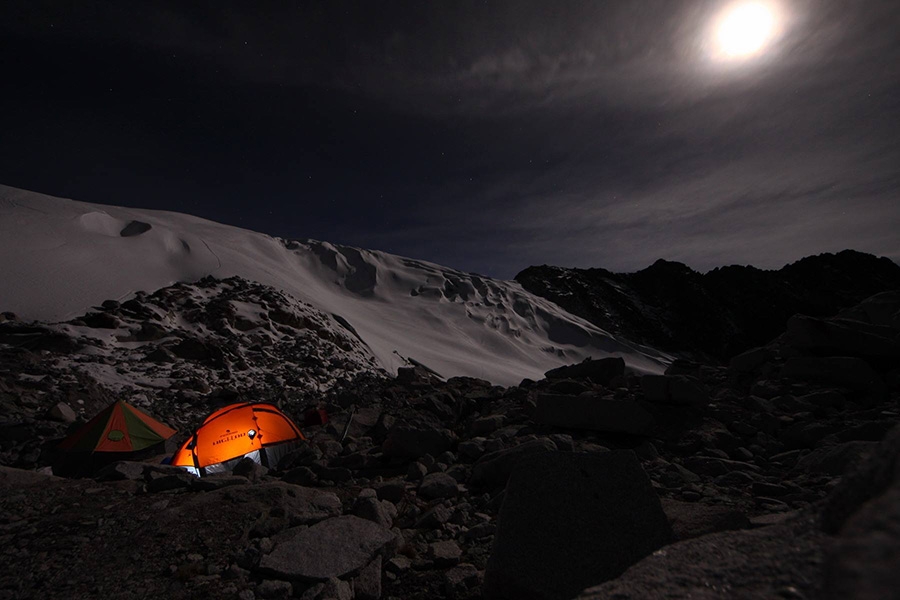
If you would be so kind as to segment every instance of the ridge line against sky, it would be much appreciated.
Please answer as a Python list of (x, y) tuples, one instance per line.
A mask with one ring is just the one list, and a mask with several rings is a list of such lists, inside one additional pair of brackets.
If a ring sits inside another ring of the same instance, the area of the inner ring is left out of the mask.
[(756, 59), (728, 64), (709, 60), (710, 24), (728, 3), (713, 1), (536, 2), (253, 5), (225, 2), (203, 7), (176, 2), (152, 2), (131, 6), (105, 2), (66, 3), (38, 0), (0, 6), (0, 43), (8, 92), (0, 101), (0, 182), (80, 201), (179, 211), (283, 237), (320, 239), (409, 256), (505, 279), (533, 263), (634, 271), (664, 257), (701, 271), (733, 263), (774, 269), (808, 255), (851, 248), (900, 260), (900, 140), (900, 6), (873, 0), (780, 0), (783, 35)]

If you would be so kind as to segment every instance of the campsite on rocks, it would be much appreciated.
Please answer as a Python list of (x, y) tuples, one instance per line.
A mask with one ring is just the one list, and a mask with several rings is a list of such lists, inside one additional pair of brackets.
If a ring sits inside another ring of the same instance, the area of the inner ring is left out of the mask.
[[(702, 275), (670, 262), (629, 276), (530, 269), (516, 282), (492, 280), (409, 259), (318, 242), (282, 240), (180, 215), (89, 205), (2, 187), (3, 281), (31, 273), (29, 286), (3, 288), (0, 333), (0, 554), (0, 598), (325, 598), (586, 599), (699, 598), (869, 599), (898, 597), (900, 541), (900, 266), (885, 259), (850, 251), (811, 257), (774, 272), (745, 268)], [(77, 263), (51, 249), (56, 238), (93, 259)], [(664, 303), (645, 281), (663, 281), (673, 302)], [(563, 285), (578, 289), (580, 301), (567, 300)], [(105, 276), (111, 267), (129, 273), (121, 280)], [(182, 251), (189, 244), (218, 259)], [(781, 333), (759, 342), (779, 322)], [(723, 358), (725, 338), (735, 354)]]
[(214, 0), (1, 0), (0, 19), (0, 600), (900, 600), (900, 0)]

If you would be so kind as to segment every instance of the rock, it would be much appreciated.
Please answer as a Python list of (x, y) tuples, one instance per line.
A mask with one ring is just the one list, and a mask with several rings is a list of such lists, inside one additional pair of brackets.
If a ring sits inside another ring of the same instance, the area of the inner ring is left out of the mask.
[(410, 481), (418, 481), (424, 478), (428, 473), (428, 467), (420, 462), (411, 462), (408, 468), (406, 478)]
[(477, 437), (460, 442), (458, 446), (458, 451), (460, 458), (468, 462), (474, 461), (481, 457), (484, 452), (484, 438)]
[(73, 409), (69, 405), (64, 402), (59, 402), (49, 409), (47, 413), (47, 418), (57, 421), (67, 423), (71, 423), (76, 420), (77, 416)]
[(258, 482), (268, 473), (268, 469), (255, 461), (252, 458), (246, 457), (239, 461), (232, 471), (233, 475), (244, 477), (252, 482)]
[(278, 514), (289, 526), (309, 525), (340, 514), (342, 510), (341, 501), (335, 494), (317, 489), (307, 488), (280, 482), (272, 482), (253, 485), (233, 486), (204, 494), (195, 495), (184, 504), (184, 509), (201, 515), (205, 511), (215, 511), (221, 504), (240, 504), (255, 509), (262, 514)]
[(738, 355), (732, 358), (729, 363), (729, 368), (740, 372), (747, 373), (756, 372), (766, 363), (770, 361), (774, 357), (774, 353), (770, 349), (764, 348), (754, 348)]
[(370, 563), (393, 539), (393, 535), (389, 530), (374, 523), (355, 516), (343, 516), (325, 520), (302, 530), (290, 529), (275, 538), (276, 546), (273, 552), (260, 558), (259, 572), (290, 580), (297, 579), (312, 581), (346, 576), (358, 572)]
[(531, 455), (557, 451), (556, 445), (548, 439), (543, 438), (526, 442), (512, 448), (501, 450), (483, 455), (472, 467), (471, 485), (483, 487), (499, 487), (505, 485), (514, 467), (523, 458)]
[(173, 363), (176, 359), (175, 354), (167, 348), (162, 346), (156, 348), (146, 356), (146, 360), (156, 363)]
[(108, 465), (98, 470), (94, 477), (95, 480), (100, 481), (143, 480), (146, 463), (127, 461), (119, 461)]
[(661, 499), (661, 505), (671, 526), (675, 540), (684, 540), (722, 531), (745, 529), (750, 527), (750, 521), (746, 515), (730, 507), (722, 506), (705, 505), (668, 499)]
[(485, 576), (485, 592), (488, 597), (550, 600), (571, 598), (587, 587), (617, 577), (631, 565), (670, 541), (672, 532), (648, 477), (631, 451), (612, 451), (599, 454), (564, 453), (547, 452), (528, 457), (519, 462), (510, 479), (499, 518), (499, 526)]
[(629, 400), (608, 400), (592, 395), (569, 396), (550, 394), (540, 394), (537, 399), (537, 406), (533, 418), (536, 423), (573, 429), (584, 429), (615, 433), (626, 433), (634, 435), (646, 435), (650, 433), (653, 423), (653, 417), (637, 403)]
[(207, 492), (222, 489), (228, 487), (239, 485), (247, 485), (251, 482), (246, 477), (227, 474), (215, 474), (200, 478), (196, 478), (190, 482), (190, 489), (194, 491), (202, 491)]
[(431, 530), (439, 528), (451, 518), (452, 514), (450, 509), (441, 504), (438, 504), (421, 515), (414, 525), (418, 529), (429, 529)]
[(212, 357), (212, 353), (207, 344), (195, 338), (185, 338), (171, 348), (172, 353), (179, 358), (187, 360), (195, 360), (199, 361), (206, 360)]
[(753, 464), (744, 462), (712, 457), (696, 456), (692, 456), (684, 459), (684, 466), (691, 471), (700, 475), (717, 476), (721, 476), (733, 471), (746, 471), (756, 473), (760, 472), (760, 468)]
[(709, 394), (702, 384), (696, 378), (685, 375), (645, 375), (640, 378), (645, 400), (655, 403), (702, 407), (709, 403)]
[(292, 594), (292, 586), (290, 582), (275, 580), (263, 580), (256, 588), (255, 593), (261, 598), (269, 599), (270, 598), (289, 598)]
[(875, 450), (862, 461), (856, 469), (845, 475), (827, 498), (822, 514), (822, 528), (829, 533), (837, 533), (848, 519), (852, 515), (865, 503), (883, 493), (900, 478), (900, 425), (896, 425), (885, 437)]
[(900, 358), (900, 345), (893, 339), (897, 333), (892, 328), (844, 319), (823, 320), (797, 314), (788, 320), (785, 340), (794, 347), (812, 351), (819, 355), (824, 354), (844, 356)]
[(594, 360), (589, 358), (581, 363), (559, 367), (546, 372), (544, 376), (548, 379), (587, 379), (608, 387), (613, 378), (624, 375), (625, 365), (624, 359), (615, 357)]
[(389, 529), (392, 525), (392, 520), (382, 504), (376, 497), (370, 497), (364, 498), (360, 497), (354, 505), (353, 512), (358, 517), (371, 521)]
[(386, 457), (408, 458), (415, 459), (428, 454), (434, 456), (450, 449), (455, 441), (455, 436), (449, 430), (420, 425), (414, 425), (397, 423), (389, 432), (383, 446), (383, 452)]
[(163, 326), (150, 321), (146, 321), (141, 324), (141, 328), (134, 335), (135, 340), (143, 342), (146, 341), (153, 341), (161, 339), (170, 334)]
[(825, 598), (836, 600), (847, 598), (862, 600), (879, 600), (898, 597), (900, 593), (900, 570), (897, 565), (900, 554), (900, 485), (896, 484), (884, 493), (863, 505), (845, 524), (837, 541), (828, 554), (825, 566)]
[(459, 563), (462, 551), (457, 543), (451, 540), (447, 540), (430, 544), (428, 548), (427, 557), (434, 562), (434, 566), (438, 568), (445, 568)]
[(628, 569), (621, 577), (598, 586), (587, 589), (578, 596), (578, 600), (640, 599), (645, 600), (679, 600), (689, 598), (699, 600), (716, 600), (720, 598), (763, 599), (818, 598), (824, 547), (829, 543), (827, 537), (813, 526), (813, 517), (753, 530), (720, 532), (671, 544)]
[(486, 436), (503, 426), (505, 419), (503, 415), (494, 415), (480, 418), (473, 421), (471, 428), (472, 434), (475, 436)]
[(396, 504), (401, 502), (404, 498), (406, 494), (406, 486), (404, 482), (400, 480), (390, 480), (374, 486), (375, 488), (377, 498), (381, 500), (386, 500)]
[(282, 481), (301, 486), (312, 486), (317, 484), (318, 478), (314, 471), (310, 468), (305, 466), (291, 469), (282, 475)]
[(885, 385), (882, 379), (866, 361), (855, 357), (794, 357), (787, 360), (781, 371), (782, 377), (797, 380), (838, 385), (850, 388), (860, 393), (855, 400), (865, 405), (873, 405), (884, 398), (886, 391)]
[(336, 577), (331, 577), (324, 583), (322, 588), (316, 596), (316, 600), (354, 600), (353, 591), (351, 586), (348, 582), (340, 580)]
[(801, 457), (796, 463), (792, 471), (796, 473), (819, 474), (826, 474), (836, 476), (842, 475), (850, 466), (858, 462), (861, 457), (871, 452), (878, 447), (878, 442), (867, 442), (853, 441), (829, 447), (818, 448)]
[(382, 595), (382, 556), (376, 556), (374, 560), (361, 570), (360, 573), (353, 582), (352, 586), (355, 600), (380, 600)]
[(458, 493), (457, 481), (451, 476), (445, 473), (437, 472), (425, 476), (422, 481), (418, 489), (418, 496), (426, 500), (431, 500), (449, 498), (455, 498)]
[(444, 575), (444, 594), (451, 599), (462, 598), (467, 596), (469, 590), (476, 587), (479, 583), (479, 571), (474, 565), (466, 563), (467, 564), (461, 564), (447, 571)]

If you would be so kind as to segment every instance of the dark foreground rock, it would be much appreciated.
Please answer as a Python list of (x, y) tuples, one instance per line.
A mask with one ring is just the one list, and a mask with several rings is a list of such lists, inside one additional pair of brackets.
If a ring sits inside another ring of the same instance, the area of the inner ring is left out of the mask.
[(263, 557), (259, 566), (261, 572), (275, 576), (281, 579), (314, 581), (346, 576), (361, 570), (394, 538), (390, 531), (370, 521), (353, 516), (343, 516), (327, 520), (308, 528), (287, 530), (275, 538), (275, 547), (272, 553)]
[(595, 455), (576, 453), (550, 453), (529, 457), (520, 462), (510, 478), (491, 557), (485, 575), (485, 593), (492, 598), (550, 600), (570, 598), (586, 587), (618, 576), (629, 566), (670, 541), (671, 530), (657, 498), (634, 453), (626, 451), (614, 451)]
[(794, 521), (757, 530), (717, 533), (677, 543), (660, 550), (631, 568), (616, 580), (585, 590), (578, 600), (671, 600), (688, 598), (702, 600), (729, 598), (744, 599), (815, 598), (821, 590), (821, 568), (829, 538), (815, 526), (814, 517), (807, 515)]

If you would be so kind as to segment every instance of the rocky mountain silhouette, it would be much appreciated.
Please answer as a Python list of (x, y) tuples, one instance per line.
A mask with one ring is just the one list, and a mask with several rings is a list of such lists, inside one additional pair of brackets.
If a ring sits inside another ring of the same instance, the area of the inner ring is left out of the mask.
[(888, 259), (850, 250), (807, 257), (777, 270), (763, 270), (748, 266), (726, 266), (701, 274), (680, 263), (660, 260), (647, 268), (633, 273), (615, 273), (599, 268), (581, 269), (546, 266), (529, 267), (514, 277), (528, 291), (551, 300), (566, 310), (612, 333), (665, 351), (722, 362), (752, 347), (763, 345), (780, 333), (791, 316), (798, 313), (816, 317), (828, 317), (878, 292), (900, 288), (900, 266)]

